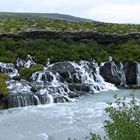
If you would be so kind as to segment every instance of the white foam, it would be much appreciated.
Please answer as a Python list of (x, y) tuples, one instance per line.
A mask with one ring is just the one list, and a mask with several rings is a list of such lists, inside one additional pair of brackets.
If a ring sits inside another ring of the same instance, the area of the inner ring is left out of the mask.
[(18, 75), (18, 71), (19, 70), (15, 69), (14, 64), (10, 63), (6, 63), (0, 62), (0, 69), (2, 73), (6, 73), (11, 77)]
[(140, 86), (140, 63), (139, 62), (135, 62), (137, 63), (137, 74), (136, 72), (137, 78), (137, 85)]

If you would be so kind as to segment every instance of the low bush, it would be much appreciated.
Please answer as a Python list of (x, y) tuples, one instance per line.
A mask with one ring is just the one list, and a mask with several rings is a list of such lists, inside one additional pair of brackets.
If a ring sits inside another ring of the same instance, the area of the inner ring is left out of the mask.
[(19, 72), (22, 78), (29, 79), (31, 77), (32, 73), (37, 72), (35, 71), (39, 71), (43, 69), (43, 66), (38, 64), (39, 65), (34, 65), (28, 68), (19, 68)]
[(108, 56), (112, 56), (114, 61), (139, 61), (140, 59), (140, 42), (130, 41), (123, 43), (116, 44), (112, 43), (105, 46), (102, 45), (97, 43), (98, 42), (93, 41), (86, 43), (81, 43), (75, 42), (71, 39), (63, 40), (65, 39), (55, 39), (57, 40), (52, 39), (48, 40), (42, 39), (36, 39), (28, 41), (26, 40), (20, 40), (16, 41), (12, 39), (7, 38), (3, 38), (0, 42), (0, 61), (4, 62), (8, 62), (15, 63), (15, 62), (17, 58), (21, 58), (26, 59), (27, 54), (31, 54), (34, 58), (35, 62), (39, 63), (40, 64), (46, 64), (47, 59), (50, 58), (51, 62), (65, 61), (68, 60), (74, 61), (78, 61), (81, 59), (86, 60), (90, 60), (95, 59), (97, 62), (106, 61), (108, 60)]
[(101, 139), (108, 140), (140, 140), (140, 110), (139, 105), (136, 101), (133, 95), (131, 101), (126, 103), (126, 99), (125, 98), (121, 99), (123, 98), (114, 97), (116, 98), (115, 104), (116, 103), (117, 106), (116, 107), (112, 106), (112, 103), (110, 103), (109, 107), (108, 107), (105, 109), (108, 114), (109, 112), (109, 117), (110, 119), (105, 121), (104, 128), (106, 136), (103, 138), (101, 138), (101, 136), (95, 134), (91, 134), (91, 140), (103, 140)]

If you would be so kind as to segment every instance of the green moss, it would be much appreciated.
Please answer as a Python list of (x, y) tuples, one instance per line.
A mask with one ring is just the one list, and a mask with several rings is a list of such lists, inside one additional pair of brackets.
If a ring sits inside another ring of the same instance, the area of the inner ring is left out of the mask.
[(41, 65), (33, 65), (35, 66), (31, 66), (30, 68), (19, 68), (19, 72), (22, 77), (28, 79), (31, 77), (32, 73), (37, 72), (35, 71), (39, 71), (43, 69), (43, 66)]
[(7, 96), (8, 95), (8, 91), (7, 86), (5, 82), (5, 81), (8, 77), (8, 75), (1, 73), (0, 74), (0, 93), (2, 96), (3, 97)]
[(137, 85), (131, 85), (130, 87), (133, 89), (138, 89), (140, 87)]

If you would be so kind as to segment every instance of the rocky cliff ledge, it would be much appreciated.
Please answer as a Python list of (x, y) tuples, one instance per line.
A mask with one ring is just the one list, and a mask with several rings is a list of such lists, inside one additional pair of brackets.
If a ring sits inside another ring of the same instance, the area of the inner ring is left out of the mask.
[(12, 38), (16, 40), (23, 39), (29, 39), (27, 40), (34, 39), (39, 39), (37, 38), (46, 39), (56, 39), (61, 38), (65, 39), (70, 38), (74, 40), (74, 41), (83, 42), (87, 42), (93, 40), (94, 40), (99, 43), (103, 44), (114, 43), (125, 42), (129, 40), (135, 40), (139, 41), (140, 39), (140, 33), (134, 33), (122, 35), (116, 34), (106, 34), (97, 32), (89, 31), (73, 32), (51, 31), (34, 31), (30, 32), (21, 32), (17, 34), (2, 34), (0, 35), (0, 39), (4, 38), (5, 37)]

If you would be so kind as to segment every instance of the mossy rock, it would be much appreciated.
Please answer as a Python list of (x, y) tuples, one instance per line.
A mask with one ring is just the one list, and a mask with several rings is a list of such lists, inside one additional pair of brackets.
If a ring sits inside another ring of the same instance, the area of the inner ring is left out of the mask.
[(19, 68), (19, 72), (22, 78), (29, 79), (31, 77), (32, 73), (36, 72), (37, 71), (43, 70), (43, 66), (38, 64), (36, 65), (34, 65), (29, 68)]
[(36, 91), (37, 93), (37, 88), (35, 87), (31, 87), (31, 89), (30, 90), (35, 93)]
[(140, 88), (138, 85), (131, 85), (130, 87), (133, 89), (137, 89)]
[(8, 91), (7, 86), (5, 81), (8, 77), (8, 75), (1, 73), (0, 74), (0, 98), (7, 96), (8, 96)]
[(11, 78), (14, 80), (18, 80), (18, 82), (21, 78), (21, 76), (15, 76)]

